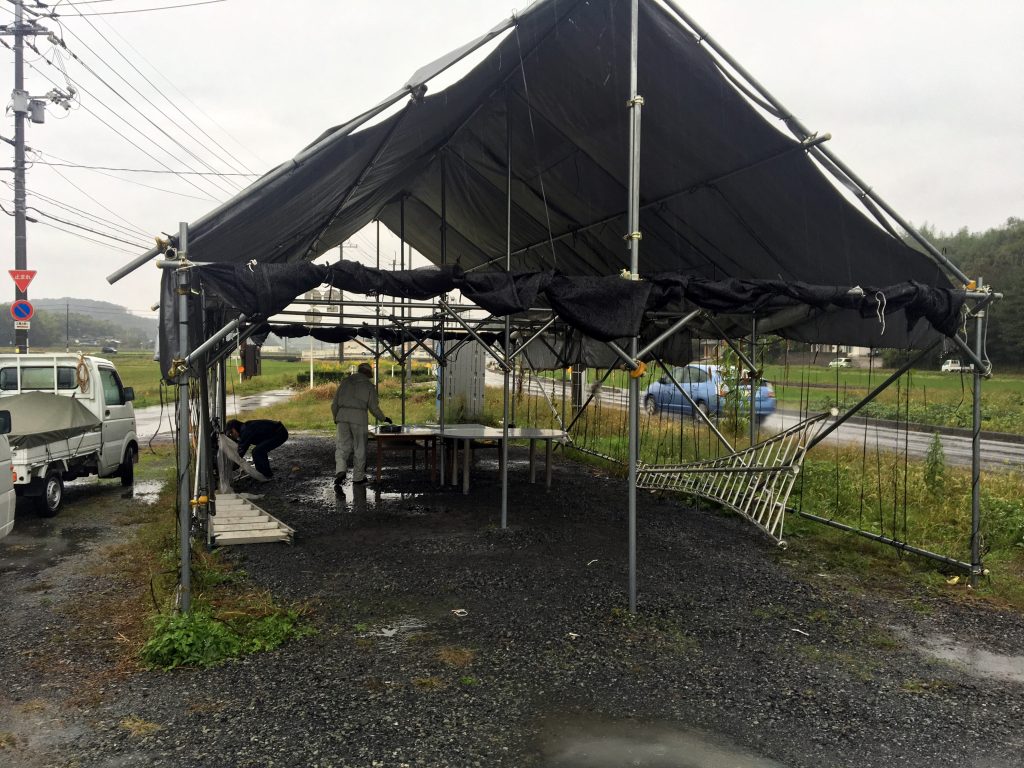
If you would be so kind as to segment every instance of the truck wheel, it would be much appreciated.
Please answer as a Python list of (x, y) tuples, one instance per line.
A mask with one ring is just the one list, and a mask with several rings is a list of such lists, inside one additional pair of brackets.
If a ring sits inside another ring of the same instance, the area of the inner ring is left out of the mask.
[(130, 446), (126, 452), (123, 463), (120, 465), (119, 474), (121, 485), (125, 487), (132, 487), (134, 484), (134, 469), (136, 453), (137, 448)]
[(36, 510), (39, 515), (45, 517), (54, 517), (62, 508), (64, 486), (60, 471), (52, 470), (47, 473), (43, 482), (43, 493), (35, 499)]

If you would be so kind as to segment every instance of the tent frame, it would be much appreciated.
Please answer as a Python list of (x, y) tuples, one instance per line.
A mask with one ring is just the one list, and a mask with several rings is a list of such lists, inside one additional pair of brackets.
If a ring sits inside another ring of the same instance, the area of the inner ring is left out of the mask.
[[(829, 136), (813, 134), (672, 0), (661, 0), (698, 41), (712, 51), (722, 73), (757, 106), (781, 120), (800, 142), (796, 147), (804, 151), (859, 200), (880, 225), (895, 236), (890, 218), (911, 236), (944, 273), (970, 287), (966, 296), (974, 302), (975, 332), (974, 346), (954, 335), (953, 341), (973, 363), (972, 524), (971, 582), (975, 585), (982, 572), (979, 535), (980, 515), (980, 413), (981, 379), (991, 376), (991, 366), (985, 359), (984, 342), (988, 303), (1002, 296), (985, 290), (982, 282), (972, 281), (823, 145)], [(188, 225), (181, 222), (177, 242), (176, 270), (178, 277), (179, 350), (173, 374), (178, 383), (179, 410), (178, 445), (179, 475), (179, 511), (182, 563), (179, 604), (183, 611), (189, 611), (191, 500), (186, 469), (189, 463), (189, 378), (192, 365), (206, 369), (215, 362), (218, 370), (218, 418), (224, 420), (224, 355), (207, 356), (232, 333), (239, 334), (245, 316), (232, 320), (190, 353), (188, 349), (189, 328)], [(290, 163), (282, 164), (234, 198), (196, 221), (196, 225), (212, 221), (230, 206), (251, 197), (312, 156), (336, 144), (407, 96), (419, 101), (429, 81), (473, 51), (520, 22), (514, 15), (477, 39), (421, 69), (397, 92), (305, 149)], [(640, 133), (643, 98), (637, 91), (639, 28), (639, 0), (630, 0), (629, 125), (629, 167), (626, 238), (630, 256), (629, 280), (639, 280), (640, 210)], [(631, 613), (637, 610), (636, 557), (636, 503), (639, 430), (639, 378), (629, 378), (628, 551), (628, 600)], [(512, 360), (556, 321), (552, 316), (527, 342), (511, 352), (511, 318), (504, 317), (504, 383), (503, 420), (506, 438), (510, 413), (509, 386)], [(534, 245), (512, 251), (512, 177), (511, 126), (506, 107), (506, 235), (505, 270), (510, 273), (512, 256), (529, 251)], [(471, 328), (442, 297), (439, 350), (435, 355), (443, 369), (446, 359), (446, 327), (452, 319), (479, 341), (478, 328)], [(441, 194), (440, 263), (447, 264), (447, 229), (446, 162), (448, 145), (440, 147)], [(111, 274), (107, 281), (114, 283), (163, 252), (158, 246)], [(616, 350), (635, 369), (643, 356), (638, 335), (629, 339), (629, 351)], [(502, 526), (507, 525), (507, 447), (502, 450)], [(411, 327), (404, 298), (400, 318), (393, 314), (386, 319), (404, 330)], [(400, 199), (402, 224), (400, 234), (403, 268), (405, 259), (405, 194)], [(391, 134), (385, 136), (360, 178), (365, 178)], [(550, 233), (544, 244), (576, 234), (581, 228), (557, 235)], [(313, 256), (328, 223), (312, 241), (307, 256)], [(498, 86), (509, 99), (508, 82), (520, 64)], [(736, 345), (735, 350), (754, 372), (757, 368)], [(751, 328), (751, 350), (759, 327), (755, 316)], [(338, 207), (339, 212), (353, 192), (352, 187)], [(401, 341), (403, 366), (409, 353)], [(440, 393), (444, 404), (444, 376), (442, 371)], [(445, 457), (442, 449), (441, 470), (443, 476)], [(403, 371), (403, 422), (405, 396)], [(582, 229), (603, 223), (594, 221)], [(439, 416), (444, 427), (444, 408)]]

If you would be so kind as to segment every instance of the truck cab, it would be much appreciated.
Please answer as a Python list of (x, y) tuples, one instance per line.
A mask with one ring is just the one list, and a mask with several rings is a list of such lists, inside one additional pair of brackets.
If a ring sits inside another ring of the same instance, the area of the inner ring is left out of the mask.
[[(0, 410), (9, 410), (13, 426), (11, 434), (13, 477), (18, 496), (35, 497), (38, 512), (48, 515), (56, 514), (62, 504), (63, 482), (93, 474), (103, 477), (119, 477), (125, 486), (134, 483), (134, 464), (139, 460), (132, 388), (124, 386), (113, 363), (103, 358), (68, 353), (48, 354), (0, 354)], [(37, 435), (31, 435), (33, 420), (26, 398), (71, 398), (95, 419), (96, 424), (74, 439), (60, 438), (45, 442)]]

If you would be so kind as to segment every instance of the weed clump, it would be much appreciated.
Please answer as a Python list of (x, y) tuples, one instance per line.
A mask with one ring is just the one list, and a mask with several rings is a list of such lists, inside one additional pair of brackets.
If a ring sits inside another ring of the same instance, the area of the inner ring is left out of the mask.
[(313, 629), (302, 621), (297, 610), (278, 610), (263, 616), (255, 617), (244, 615), (225, 620), (217, 617), (210, 608), (200, 608), (189, 613), (159, 614), (152, 619), (152, 634), (141, 650), (142, 659), (149, 667), (171, 669), (181, 666), (210, 667), (244, 654), (275, 649), (288, 639), (311, 634)]

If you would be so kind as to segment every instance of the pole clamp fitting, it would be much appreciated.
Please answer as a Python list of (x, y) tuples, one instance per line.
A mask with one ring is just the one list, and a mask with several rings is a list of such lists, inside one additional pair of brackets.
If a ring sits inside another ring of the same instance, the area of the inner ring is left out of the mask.
[(631, 108), (635, 106), (640, 106), (642, 107), (645, 103), (644, 99), (641, 95), (637, 95), (627, 101), (627, 107)]
[(635, 240), (643, 240), (642, 232), (638, 231), (628, 233), (622, 237), (625, 241)]
[(630, 371), (629, 374), (630, 378), (637, 379), (642, 377), (646, 373), (647, 369), (646, 364), (641, 360), (636, 361), (636, 368)]

